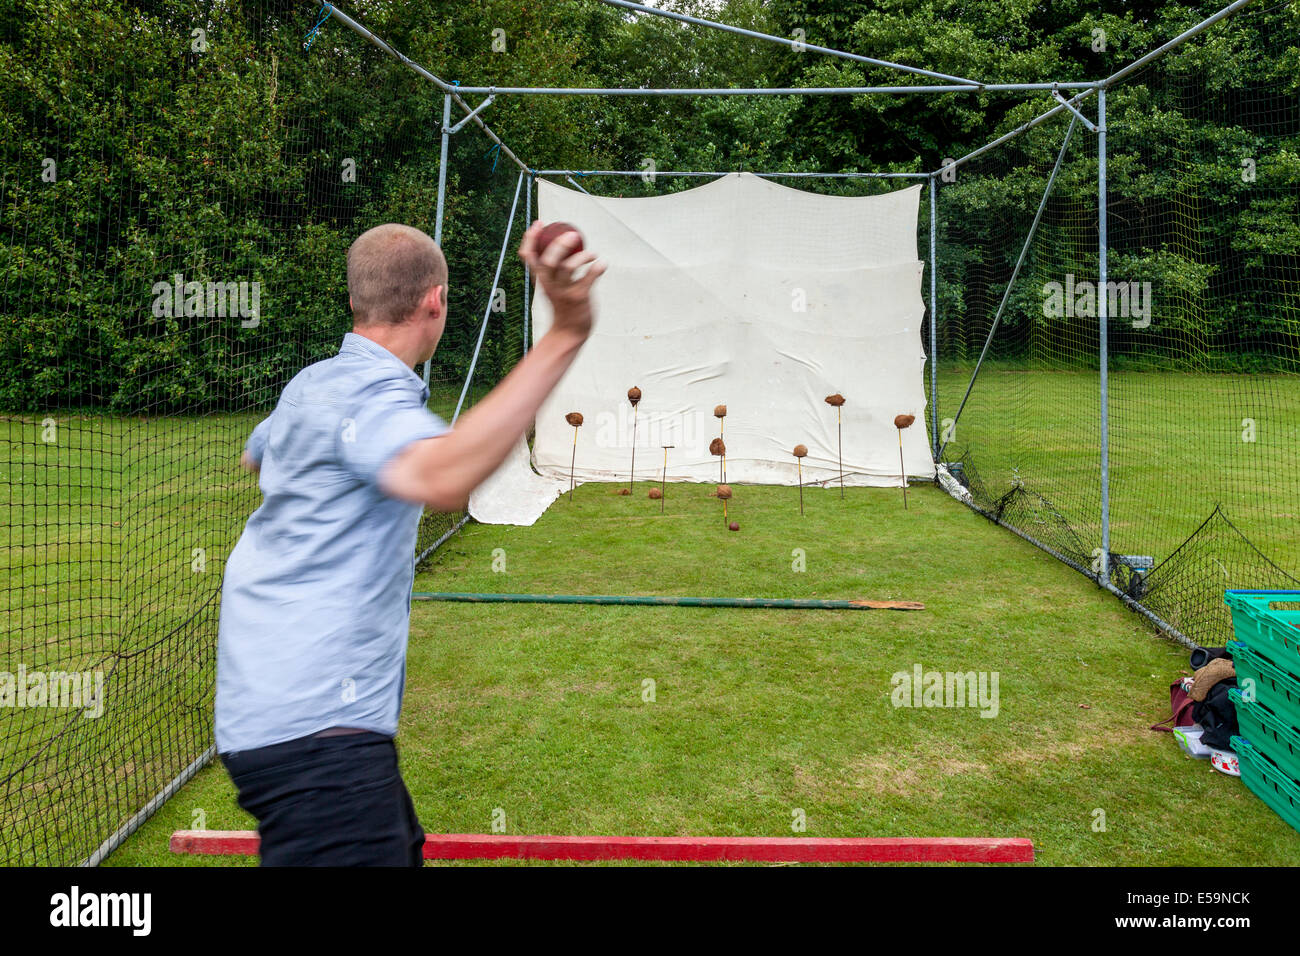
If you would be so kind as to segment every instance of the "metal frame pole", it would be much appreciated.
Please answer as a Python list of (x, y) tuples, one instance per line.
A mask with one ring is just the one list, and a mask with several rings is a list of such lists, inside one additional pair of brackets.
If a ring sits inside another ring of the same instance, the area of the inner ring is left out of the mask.
[[(450, 136), (451, 96), (445, 93), (444, 98), (439, 170), (438, 192), (435, 216), (434, 241), (441, 246), (445, 205), (446, 179)], [(431, 365), (432, 357), (424, 364), (423, 381), (426, 387), (430, 384)]]
[(937, 273), (936, 235), (937, 221), (937, 198), (936, 194), (938, 178), (935, 174), (931, 174), (929, 182), (930, 217), (930, 343), (931, 413), (932, 449), (936, 462), (939, 455), (939, 432), (937, 378)]
[(1097, 81), (1053, 81), (1034, 83), (972, 83), (940, 85), (815, 87), (786, 87), (774, 88), (752, 87), (651, 88), (645, 87), (529, 87), (464, 85), (454, 88), (461, 94), (588, 96), (775, 96), (806, 95), (812, 96), (877, 94), (890, 95), (942, 93), (1006, 93), (1040, 91), (1049, 92), (1055, 89), (1091, 89), (1097, 85)]
[(1108, 268), (1106, 88), (1098, 89), (1098, 246), (1099, 256), (1097, 297), (1098, 301), (1100, 388), (1100, 465), (1101, 491), (1101, 554), (1098, 563), (1098, 579), (1101, 584), (1109, 583), (1110, 521), (1109, 426), (1108, 391)]
[(116, 849), (138, 830), (155, 812), (173, 796), (216, 756), (216, 747), (215, 743), (208, 747), (192, 762), (165, 786), (138, 811), (101, 843), (97, 849), (78, 865), (82, 867), (97, 867)]
[[(524, 268), (523, 309), (523, 354), (527, 355), (530, 344), (530, 307), (531, 291), (530, 270), (526, 262)], [(530, 172), (527, 184), (525, 228), (532, 225), (532, 196), (535, 180), (535, 176)]]
[(482, 103), (453, 126), (451, 128), (451, 133), (457, 133), (468, 123), (474, 120), (489, 106), (495, 101), (495, 95), (489, 95)]
[(1122, 78), (1139, 69), (1207, 29), (1219, 21), (1233, 14), (1252, 0), (1237, 0), (1159, 47), (1129, 64), (1100, 82), (1101, 87), (1109, 87)]

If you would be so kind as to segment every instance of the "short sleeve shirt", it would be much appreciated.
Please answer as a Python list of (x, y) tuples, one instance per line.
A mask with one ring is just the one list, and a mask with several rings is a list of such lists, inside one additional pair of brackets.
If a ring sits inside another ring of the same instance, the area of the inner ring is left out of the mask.
[(225, 567), (219, 625), (215, 727), (218, 752), (227, 753), (281, 743), (339, 725), (395, 735), (403, 691), (415, 547), (422, 506), (388, 497), (378, 487), (381, 469), (412, 442), (444, 434), (449, 427), (426, 408), (428, 389), (410, 367), (373, 340), (349, 332), (337, 356), (305, 368), (286, 386), (272, 414), (254, 429), (245, 450), (260, 465), (259, 482), (264, 499), (249, 520)]

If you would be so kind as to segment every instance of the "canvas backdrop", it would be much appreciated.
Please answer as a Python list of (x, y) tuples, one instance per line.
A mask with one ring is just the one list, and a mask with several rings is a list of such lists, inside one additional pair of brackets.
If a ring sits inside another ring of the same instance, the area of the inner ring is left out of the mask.
[[(625, 395), (632, 385), (643, 390), (636, 423), (638, 479), (660, 478), (665, 444), (669, 446), (668, 481), (717, 481), (719, 460), (709, 454), (709, 441), (720, 434), (714, 407), (725, 403), (726, 476), (729, 483), (794, 484), (799, 480), (792, 448), (804, 443), (803, 480), (839, 484), (836, 412), (823, 399), (841, 392), (845, 485), (899, 485), (899, 444), (893, 418), (907, 412), (918, 419), (903, 435), (903, 460), (909, 476), (934, 477), (925, 421), (922, 264), (917, 255), (918, 185), (874, 197), (827, 197), (740, 172), (670, 195), (646, 198), (603, 198), (539, 180), (538, 219), (573, 223), (609, 267), (593, 291), (597, 316), (593, 335), (538, 413), (531, 470), (524, 446), (473, 496), (470, 512), (480, 520), (530, 524), (567, 485), (575, 437), (565, 413), (579, 410), (586, 420), (577, 435), (576, 480), (627, 481), (632, 453), (633, 409)], [(539, 285), (532, 307), (532, 341), (544, 336), (552, 321), (551, 305)]]

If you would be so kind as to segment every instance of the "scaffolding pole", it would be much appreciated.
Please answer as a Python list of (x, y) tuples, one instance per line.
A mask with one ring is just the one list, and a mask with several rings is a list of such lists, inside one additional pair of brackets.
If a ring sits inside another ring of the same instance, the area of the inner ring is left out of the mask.
[[(437, 199), (435, 216), (434, 241), (441, 246), (445, 205), (446, 179), (450, 136), (451, 96), (444, 94), (443, 103), (443, 120), (441, 130), (441, 140)], [(424, 364), (423, 381), (427, 388), (430, 384), (432, 357)]]
[(742, 96), (853, 95), (879, 94), (884, 95), (944, 93), (1003, 93), (1036, 91), (1049, 92), (1055, 89), (1091, 89), (1097, 85), (1095, 81), (1060, 81), (1058, 82), (987, 84), (972, 83), (940, 85), (824, 87), (746, 88), (715, 87), (695, 88), (603, 87), (520, 87), (498, 86), (459, 86), (454, 88), (464, 94), (591, 96)]
[[(530, 269), (526, 261), (524, 267), (523, 310), (523, 355), (527, 355), (530, 343), (530, 306), (531, 284)], [(532, 215), (532, 196), (536, 177), (530, 172), (527, 182), (525, 228), (531, 226), (533, 220)]]
[(1094, 86), (1046, 111), (1000, 137), (941, 167), (934, 172), (941, 173), (950, 170), (954, 170), (959, 166), (989, 151), (1053, 117), (1063, 111), (1069, 110), (1098, 88)]
[(937, 322), (938, 318), (937, 297), (937, 280), (936, 273), (937, 265), (936, 242), (937, 216), (937, 198), (936, 194), (938, 178), (935, 174), (931, 174), (929, 180), (930, 220), (930, 316), (929, 331), (931, 395), (931, 415), (932, 449), (936, 462), (939, 457), (939, 434), (937, 376)]
[(1099, 255), (1098, 276), (1098, 302), (1100, 389), (1100, 437), (1101, 551), (1097, 564), (1098, 581), (1105, 585), (1109, 585), (1110, 525), (1109, 437), (1108, 390), (1108, 267), (1106, 90), (1103, 86), (1098, 92), (1098, 251)]
[(1152, 51), (1103, 80), (1098, 84), (1103, 88), (1107, 88), (1126, 76), (1141, 68), (1232, 14), (1253, 0), (1236, 0), (1236, 1)]

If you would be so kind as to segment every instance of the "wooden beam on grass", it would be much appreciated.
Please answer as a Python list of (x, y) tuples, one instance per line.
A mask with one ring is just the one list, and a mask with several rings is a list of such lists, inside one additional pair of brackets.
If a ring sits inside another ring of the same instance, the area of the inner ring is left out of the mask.
[[(425, 834), (424, 859), (515, 859), (572, 861), (635, 860), (669, 862), (785, 862), (828, 863), (893, 862), (910, 863), (933, 862), (1024, 863), (1034, 862), (1033, 842), (1023, 838), (878, 838), (565, 836), (478, 834)], [(174, 831), (170, 843), (171, 852), (210, 855), (254, 855), (258, 852), (259, 838), (255, 831)]]
[(412, 592), (412, 599), (418, 601), (437, 601), (475, 603), (531, 603), (585, 605), (648, 606), (675, 606), (682, 607), (835, 610), (925, 610), (925, 604), (916, 601), (859, 599), (853, 600), (821, 599), (750, 598), (666, 596), (580, 595), (448, 592)]

